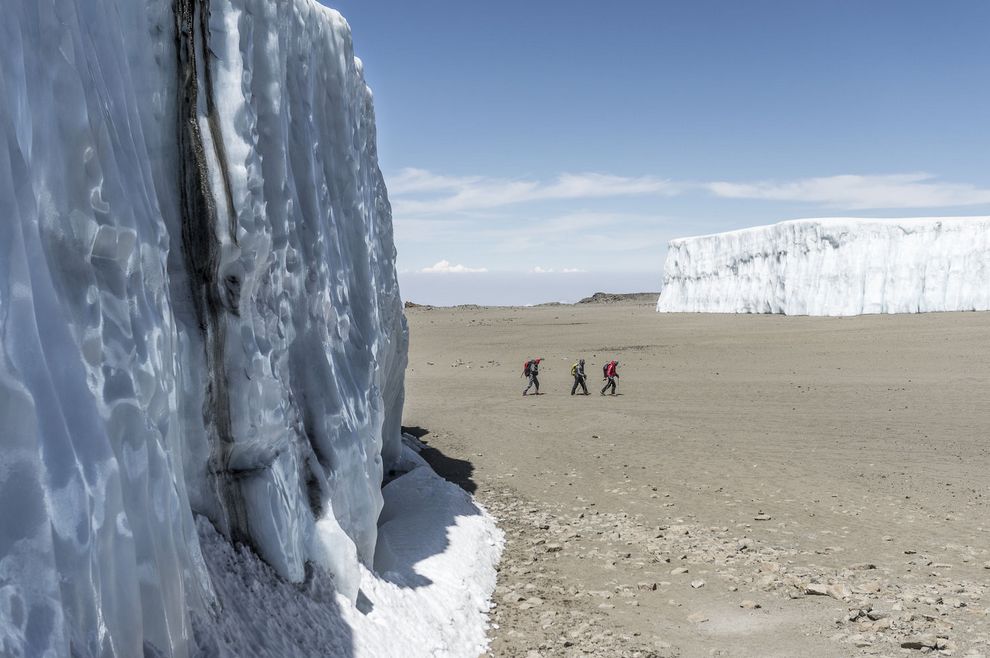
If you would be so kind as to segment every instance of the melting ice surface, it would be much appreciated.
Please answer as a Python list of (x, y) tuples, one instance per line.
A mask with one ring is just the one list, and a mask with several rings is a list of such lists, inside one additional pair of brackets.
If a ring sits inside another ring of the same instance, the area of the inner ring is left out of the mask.
[[(483, 510), (417, 463), (400, 438), (407, 337), (396, 281), (390, 209), (377, 161), (373, 104), (343, 18), (310, 0), (15, 0), (5, 3), (0, 38), (0, 655), (103, 656), (386, 654), (396, 647), (470, 654), (484, 643), (484, 617), (501, 539)], [(376, 553), (400, 543), (378, 519), (391, 489), (406, 494), (432, 492), (448, 526), (438, 557), (396, 548), (386, 562), (395, 573), (418, 573), (410, 582), (373, 574)], [(417, 639), (401, 629), (411, 615), (424, 624)], [(461, 582), (448, 592), (435, 562)], [(380, 485), (389, 471), (411, 471), (384, 488)], [(472, 560), (453, 558), (473, 545)]]
[(869, 219), (839, 218), (798, 220), (718, 234), (672, 240), (668, 247), (663, 290), (656, 310), (663, 312), (774, 313), (797, 315), (845, 316), (862, 314), (981, 310), (990, 310), (990, 217), (962, 217), (956, 218)]

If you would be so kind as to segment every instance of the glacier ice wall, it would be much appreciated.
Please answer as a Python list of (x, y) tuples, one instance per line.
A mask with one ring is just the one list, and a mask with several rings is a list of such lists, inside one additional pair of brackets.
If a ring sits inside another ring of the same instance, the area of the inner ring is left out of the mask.
[(311, 563), (330, 572), (339, 591), (355, 596), (360, 562), (372, 563), (383, 471), (398, 459), (407, 337), (396, 281), (390, 210), (378, 164), (372, 100), (342, 17), (310, 0), (15, 0), (5, 4), (0, 32), (0, 655), (188, 655), (196, 652), (191, 616), (216, 614), (216, 600), (199, 545), (194, 514), (206, 515), (226, 538), (248, 545), (289, 582), (302, 582)]
[(861, 314), (980, 310), (990, 310), (990, 217), (967, 217), (959, 218), (866, 219), (840, 218), (798, 220), (711, 235), (672, 240), (668, 248), (663, 289), (656, 309), (661, 312), (776, 313), (795, 315), (847, 316)]

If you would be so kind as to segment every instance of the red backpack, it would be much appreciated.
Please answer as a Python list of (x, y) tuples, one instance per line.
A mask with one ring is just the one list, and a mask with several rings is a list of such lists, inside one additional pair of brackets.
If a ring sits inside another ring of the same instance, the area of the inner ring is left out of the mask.
[(524, 366), (523, 375), (527, 377), (530, 376), (531, 370), (532, 360), (527, 360), (524, 364)]

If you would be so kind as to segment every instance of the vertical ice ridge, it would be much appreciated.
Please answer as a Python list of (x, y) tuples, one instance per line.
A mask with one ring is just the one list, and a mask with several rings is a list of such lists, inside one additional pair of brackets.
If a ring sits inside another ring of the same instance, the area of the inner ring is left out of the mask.
[[(207, 160), (200, 124), (199, 96), (212, 97), (210, 78), (204, 74), (205, 89), (200, 90), (199, 70), (209, 71), (208, 1), (200, 0), (174, 0), (179, 105), (178, 109), (179, 187), (182, 199), (181, 206), (182, 248), (189, 277), (188, 281), (205, 350), (207, 380), (203, 413), (210, 439), (209, 476), (219, 506), (218, 517), (213, 519), (229, 539), (252, 545), (248, 514), (237, 477), (231, 472), (230, 459), (234, 441), (225, 361), (226, 329), (225, 314), (228, 308), (220, 294), (219, 268), (221, 245), (215, 233), (217, 225), (217, 207), (210, 184)], [(215, 111), (210, 121), (211, 129), (216, 122)]]

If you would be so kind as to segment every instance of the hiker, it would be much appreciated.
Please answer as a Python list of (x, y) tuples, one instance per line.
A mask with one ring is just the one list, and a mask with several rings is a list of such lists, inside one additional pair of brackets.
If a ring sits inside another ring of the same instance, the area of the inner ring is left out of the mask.
[(537, 358), (526, 361), (524, 365), (523, 375), (528, 378), (528, 384), (526, 388), (523, 392), (523, 396), (526, 396), (531, 387), (535, 387), (535, 394), (539, 396), (539, 384), (538, 377), (539, 365), (542, 359), (543, 358)]
[(603, 377), (607, 382), (601, 390), (601, 395), (605, 396), (605, 391), (610, 387), (612, 388), (610, 395), (615, 395), (617, 385), (616, 381), (619, 377), (617, 371), (618, 361), (613, 360), (603, 366)]
[(571, 372), (574, 379), (571, 391), (571, 395), (575, 395), (577, 389), (579, 385), (583, 390), (583, 395), (589, 395), (589, 394), (586, 384), (585, 363), (585, 359), (580, 359), (572, 365)]

